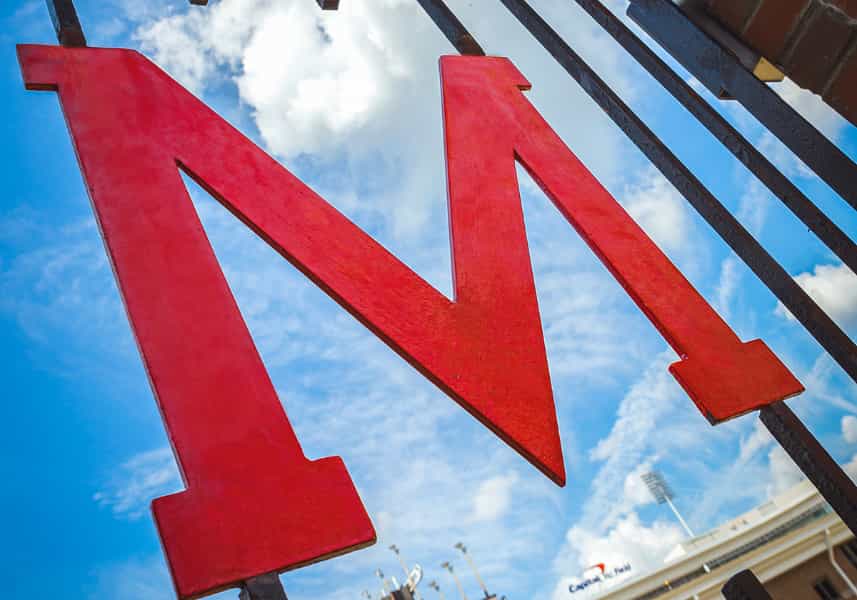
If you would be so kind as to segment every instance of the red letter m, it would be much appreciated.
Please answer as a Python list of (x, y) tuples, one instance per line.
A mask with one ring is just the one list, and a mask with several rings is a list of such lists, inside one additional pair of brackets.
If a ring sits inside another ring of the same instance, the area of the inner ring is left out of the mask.
[(178, 171), (186, 172), (263, 239), (440, 388), (557, 483), (564, 484), (565, 474), (515, 169), (516, 160), (521, 162), (681, 357), (670, 369), (703, 413), (714, 423), (801, 392), (800, 384), (760, 340), (743, 344), (654, 244), (573, 155), (519, 91), (529, 86), (510, 61), (502, 58), (448, 57), (441, 59), (455, 299), (446, 298), (144, 57), (126, 50), (22, 46), (18, 52), (28, 88), (58, 90), (82, 170), (143, 358), (188, 490), (155, 501), (152, 508), (180, 597), (205, 595), (259, 574), (293, 568), (374, 542), (374, 531), (340, 458), (309, 462), (303, 455), (205, 235)]

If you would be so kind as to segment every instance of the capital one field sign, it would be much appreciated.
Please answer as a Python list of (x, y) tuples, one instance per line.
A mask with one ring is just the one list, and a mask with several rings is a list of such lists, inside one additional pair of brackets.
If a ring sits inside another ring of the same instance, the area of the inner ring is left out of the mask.
[(288, 570), (374, 543), (375, 531), (340, 458), (306, 460), (198, 219), (179, 172), (185, 172), (271, 246), (424, 375), (558, 485), (565, 484), (565, 472), (515, 168), (520, 161), (679, 355), (669, 370), (712, 424), (800, 393), (804, 388), (761, 340), (743, 343), (631, 218), (583, 166), (522, 94), (530, 85), (508, 59), (495, 57), (443, 57), (440, 62), (442, 85), (455, 300), (450, 301), (147, 59), (131, 50), (22, 46), (17, 50), (27, 88), (58, 91), (84, 177), (142, 356), (186, 485), (186, 491), (154, 500), (153, 511), (179, 597), (204, 596), (261, 574)]

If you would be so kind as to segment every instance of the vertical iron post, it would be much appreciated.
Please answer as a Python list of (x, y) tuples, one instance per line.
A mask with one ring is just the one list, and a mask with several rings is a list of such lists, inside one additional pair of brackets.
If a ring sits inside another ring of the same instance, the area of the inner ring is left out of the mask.
[(854, 242), (738, 131), (652, 50), (599, 0), (575, 0), (583, 9), (718, 140), (763, 183), (775, 195), (824, 243), (853, 271), (857, 274), (857, 249)]
[(239, 600), (287, 600), (287, 596), (277, 573), (270, 573), (253, 578), (245, 581), (239, 596)]
[(857, 165), (770, 88), (746, 69), (734, 55), (723, 48), (699, 28), (670, 0), (632, 0), (627, 14), (646, 31), (695, 77), (716, 95), (724, 91), (737, 100), (849, 204), (857, 210)]
[(852, 378), (857, 382), (857, 347), (843, 331), (794, 280), (788, 273), (704, 185), (664, 144), (597, 74), (525, 0), (499, 0), (503, 4), (631, 140), (754, 273)]
[(744, 570), (735, 575), (727, 581), (722, 590), (722, 594), (726, 600), (773, 600), (756, 576), (749, 570)]
[(58, 41), (62, 46), (69, 47), (85, 47), (87, 44), (84, 33), (75, 8), (73, 0), (46, 0), (47, 7), (57, 36)]
[(760, 419), (770, 432), (801, 470), (814, 485), (852, 532), (857, 532), (857, 488), (848, 476), (788, 406), (782, 401), (760, 409)]
[(485, 52), (443, 0), (416, 0), (436, 25), (461, 55), (485, 56)]

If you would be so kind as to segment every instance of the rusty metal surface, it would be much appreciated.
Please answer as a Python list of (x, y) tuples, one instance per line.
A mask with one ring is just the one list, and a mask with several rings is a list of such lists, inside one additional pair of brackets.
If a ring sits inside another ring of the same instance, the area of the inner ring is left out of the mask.
[(636, 22), (715, 95), (725, 92), (736, 99), (850, 205), (857, 210), (857, 165), (770, 88), (742, 66), (736, 58), (704, 33), (670, 0), (632, 0), (627, 13)]
[(819, 442), (785, 403), (781, 402), (763, 408), (760, 412), (760, 419), (801, 470), (815, 486), (852, 532), (857, 533), (857, 487)]
[(500, 0), (542, 45), (650, 160), (756, 275), (852, 378), (857, 382), (857, 346), (794, 280), (729, 211), (663, 143), (567, 43), (523, 0)]
[(271, 573), (252, 578), (246, 581), (243, 586), (239, 595), (239, 600), (287, 600), (287, 596), (279, 577), (276, 573)]
[(750, 570), (744, 570), (735, 575), (727, 581), (722, 590), (725, 600), (773, 600), (767, 592), (762, 584)]
[(68, 47), (85, 47), (87, 44), (84, 33), (75, 8), (73, 0), (46, 0), (46, 2), (59, 44)]
[(706, 127), (713, 136), (717, 139), (762, 182), (822, 241), (853, 271), (857, 274), (857, 245), (811, 201), (748, 140), (739, 132), (707, 102), (599, 0), (575, 0), (587, 13), (627, 51), (677, 100)]

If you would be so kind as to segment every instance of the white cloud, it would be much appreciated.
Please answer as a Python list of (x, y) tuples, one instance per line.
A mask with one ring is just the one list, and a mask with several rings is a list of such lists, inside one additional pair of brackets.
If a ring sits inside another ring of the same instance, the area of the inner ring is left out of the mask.
[(93, 498), (99, 505), (108, 507), (118, 516), (136, 519), (147, 513), (150, 500), (183, 489), (181, 479), (170, 448), (161, 448), (138, 454), (122, 464), (112, 476), (106, 488), (94, 494)]
[(682, 247), (689, 232), (690, 222), (684, 200), (675, 188), (657, 171), (651, 166), (635, 184), (627, 187), (623, 196), (623, 204), (632, 217), (663, 250), (676, 250)]
[[(837, 265), (817, 265), (812, 272), (807, 272), (797, 275), (794, 279), (819, 305), (828, 315), (842, 327), (847, 329), (857, 324), (857, 276), (844, 264)], [(775, 310), (777, 314), (790, 320), (795, 320), (793, 316), (780, 302)]]
[(782, 447), (778, 445), (770, 450), (768, 455), (770, 471), (770, 481), (768, 485), (768, 496), (773, 496), (781, 493), (787, 490), (803, 480), (804, 477), (802, 473)]
[(517, 473), (512, 473), (507, 475), (493, 477), (481, 483), (476, 492), (473, 499), (473, 518), (477, 521), (494, 521), (502, 518), (506, 515), (511, 503), (511, 497), (520, 479)]
[(842, 435), (845, 442), (851, 444), (857, 443), (857, 418), (853, 415), (847, 415), (842, 418), (841, 423)]
[(849, 125), (846, 120), (822, 100), (820, 96), (802, 88), (789, 79), (771, 87), (800, 114), (829, 138), (835, 142)]
[(842, 465), (843, 469), (848, 476), (853, 480), (857, 481), (857, 454), (852, 456), (849, 462)]
[(643, 523), (635, 511), (618, 520), (606, 533), (577, 526), (569, 530), (566, 537), (566, 544), (573, 556), (564, 557), (561, 569), (567, 571), (560, 576), (553, 593), (553, 600), (566, 600), (569, 596), (568, 586), (580, 580), (582, 571), (593, 564), (603, 563), (609, 568), (631, 563), (632, 570), (625, 575), (608, 580), (601, 587), (595, 586), (583, 592), (578, 592), (580, 598), (591, 598), (629, 578), (660, 566), (664, 557), (684, 539), (685, 535), (678, 525), (663, 521), (657, 521), (648, 526)]

